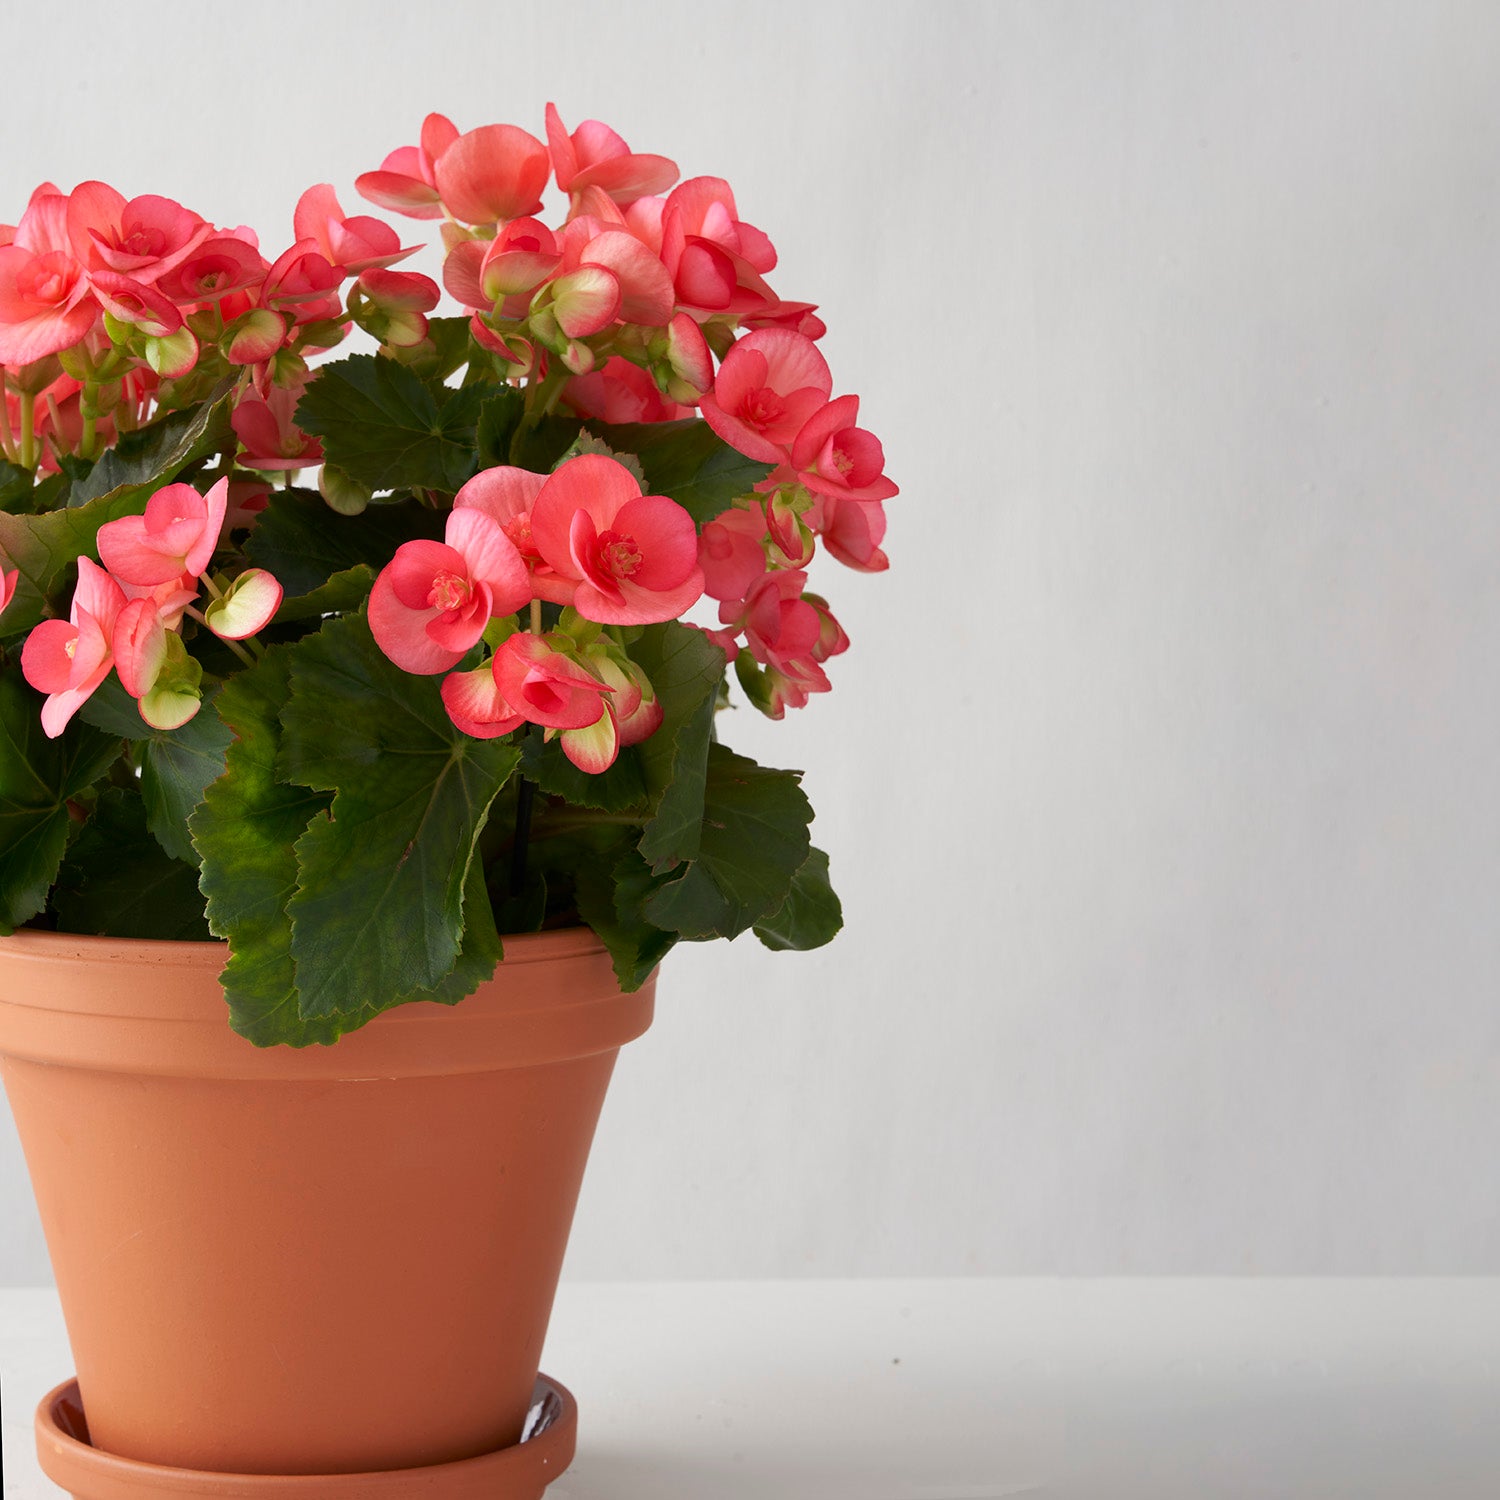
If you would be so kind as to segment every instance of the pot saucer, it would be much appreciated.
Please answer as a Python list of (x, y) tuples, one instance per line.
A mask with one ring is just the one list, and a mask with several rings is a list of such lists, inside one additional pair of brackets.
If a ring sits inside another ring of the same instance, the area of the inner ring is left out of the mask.
[(547, 1486), (563, 1472), (575, 1455), (577, 1404), (565, 1387), (540, 1375), (522, 1441), (510, 1447), (469, 1459), (427, 1467), (340, 1475), (263, 1475), (216, 1473), (160, 1466), (113, 1456), (92, 1446), (76, 1380), (58, 1386), (40, 1401), (35, 1421), (38, 1455), (45, 1474), (76, 1500), (274, 1500), (380, 1500), (539, 1500)]

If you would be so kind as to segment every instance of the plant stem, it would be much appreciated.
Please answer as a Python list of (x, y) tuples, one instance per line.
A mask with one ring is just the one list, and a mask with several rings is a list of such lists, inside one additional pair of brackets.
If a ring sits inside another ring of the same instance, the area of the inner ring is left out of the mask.
[[(252, 667), (256, 664), (256, 659), (237, 641), (215, 634), (217, 638), (239, 658), (244, 665)], [(212, 628), (208, 623), (204, 615), (190, 604), (183, 612), (212, 632)]]
[(533, 598), (530, 603), (530, 634), (539, 635), (543, 634), (542, 623), (542, 601), (538, 598)]
[(34, 473), (38, 458), (35, 440), (35, 393), (23, 390), (20, 395), (20, 419), (21, 423), (20, 444), (20, 466)]
[(83, 422), (79, 456), (84, 459), (91, 460), (96, 456), (96, 451), (98, 385), (94, 383), (86, 383), (81, 394), (80, 406)]

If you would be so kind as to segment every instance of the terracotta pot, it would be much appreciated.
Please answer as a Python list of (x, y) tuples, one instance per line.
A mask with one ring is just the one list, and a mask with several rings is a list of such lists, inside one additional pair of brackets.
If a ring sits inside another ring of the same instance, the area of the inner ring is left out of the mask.
[(118, 1458), (181, 1469), (245, 1475), (342, 1475), (450, 1464), (512, 1447), (521, 1435), (588, 1150), (618, 1048), (650, 1024), (654, 983), (622, 997), (601, 943), (585, 929), (510, 938), (496, 978), (455, 1008), (416, 1003), (387, 1013), (331, 1047), (257, 1049), (230, 1031), (218, 980), (224, 945), (114, 940), (23, 931), (0, 941), (0, 1068), (23, 1143), (53, 1263), (93, 1445)]

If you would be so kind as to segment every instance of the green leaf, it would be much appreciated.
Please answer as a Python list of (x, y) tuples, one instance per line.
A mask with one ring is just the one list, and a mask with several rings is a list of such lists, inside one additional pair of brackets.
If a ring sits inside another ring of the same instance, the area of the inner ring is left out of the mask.
[(322, 439), (327, 460), (370, 489), (428, 488), (449, 493), (456, 491), (476, 470), (476, 427), (485, 392), (481, 386), (453, 389), (421, 379), (412, 369), (383, 356), (355, 355), (320, 367), (296, 411), (299, 426)]
[(227, 750), (225, 774), (208, 787), (188, 826), (202, 863), (201, 883), (212, 933), (231, 942), (231, 957), (221, 977), (234, 1030), (257, 1045), (333, 1043), (347, 1026), (336, 1017), (305, 1022), (299, 1015), (286, 905), (296, 887), (298, 871), (293, 843), (330, 801), (326, 794), (280, 783), (274, 774), (280, 738), (279, 717), (290, 695), (291, 657), (296, 647), (270, 647), (260, 662), (228, 681), (215, 699), (214, 711), (236, 737)]
[(469, 361), (473, 349), (467, 316), (428, 318), (428, 333), (424, 344), (401, 351), (400, 362), (427, 381), (441, 383)]
[(657, 926), (691, 938), (734, 937), (777, 912), (788, 897), (794, 876), (808, 858), (811, 808), (799, 785), (800, 773), (765, 768), (714, 743), (709, 751), (700, 852), (685, 870), (644, 902), (643, 915)]
[[(502, 955), (502, 945), (481, 861), (476, 857), (471, 860), (465, 882), (462, 906), (463, 935), (457, 962), (437, 985), (429, 989), (419, 989), (402, 996), (393, 1003), (397, 1005), (425, 1001), (449, 1005), (456, 1004), (492, 978)], [(358, 1024), (362, 1024), (379, 1012), (373, 1006)]]
[(40, 725), (41, 697), (26, 685), (18, 668), (0, 669), (0, 934), (6, 934), (43, 910), (67, 846), (70, 820), (68, 802), (101, 778), (120, 754), (120, 741), (74, 721), (57, 740), (48, 740)]
[(52, 903), (59, 930), (134, 939), (203, 940), (210, 937), (195, 866), (169, 856), (148, 830), (143, 799), (116, 786), (100, 794), (90, 820), (69, 849)]
[(377, 571), (390, 561), (400, 544), (416, 538), (441, 539), (446, 515), (412, 500), (371, 507), (355, 518), (333, 512), (316, 492), (298, 489), (274, 492), (245, 545), (251, 564), (269, 570), (282, 585), (285, 595), (295, 598), (312, 593), (337, 575), (363, 564)]
[(817, 848), (811, 848), (806, 861), (794, 877), (791, 890), (780, 909), (754, 927), (756, 935), (766, 947), (775, 950), (810, 950), (829, 943), (842, 927), (842, 911), (840, 902), (830, 883), (828, 855)]
[(706, 774), (716, 701), (726, 662), (725, 653), (702, 632), (673, 622), (647, 627), (630, 647), (631, 657), (643, 668), (662, 704), (665, 718), (655, 733), (637, 747), (653, 811), (640, 844), (640, 853), (657, 872), (696, 857), (699, 850)]
[(566, 454), (582, 428), (581, 420), (549, 415), (533, 427), (520, 426), (513, 437), (508, 463), (539, 473), (549, 473)]
[(480, 470), (511, 463), (510, 452), (511, 441), (524, 414), (525, 400), (519, 388), (504, 386), (486, 394), (481, 405), (477, 427), (478, 465)]
[(32, 475), (26, 469), (7, 463), (0, 463), (0, 510), (17, 515), (42, 513), (65, 504), (70, 485), (68, 477), (63, 473), (52, 474), (34, 484)]
[(197, 857), (188, 832), (188, 819), (203, 797), (204, 789), (222, 774), (232, 734), (211, 707), (211, 694), (192, 720), (174, 730), (157, 730), (144, 722), (134, 701), (112, 673), (79, 712), (84, 720), (105, 732), (140, 743), (141, 792), (148, 826), (168, 856), (197, 866)]
[(606, 771), (592, 775), (577, 768), (566, 756), (557, 740), (545, 744), (541, 733), (529, 733), (523, 742), (521, 774), (549, 795), (561, 797), (571, 804), (611, 813), (639, 808), (645, 818), (646, 789), (639, 758), (634, 747), (625, 747)]
[(639, 457), (648, 492), (668, 496), (689, 511), (700, 529), (730, 506), (736, 498), (753, 493), (755, 484), (768, 477), (774, 466), (746, 458), (727, 444), (701, 419), (691, 418), (680, 421), (648, 424), (591, 424), (595, 432), (614, 449), (632, 452)]
[(617, 449), (585, 427), (577, 436), (564, 457), (564, 462), (585, 454), (595, 454), (610, 458), (626, 469), (645, 490), (646, 481), (640, 460), (627, 449)]
[(231, 439), (230, 411), (234, 380), (226, 377), (202, 404), (170, 414), (124, 436), (103, 454), (86, 477), (74, 482), (69, 498), (69, 507), (79, 507), (102, 498), (121, 500), (138, 490), (143, 490), (142, 505), (152, 492), (173, 480), (190, 465), (224, 449)]
[(362, 614), (331, 622), (297, 645), (290, 700), (284, 712), (279, 774), (289, 781), (336, 793), (330, 812), (317, 816), (297, 843), (299, 886), (289, 905), (301, 1013), (311, 1019), (384, 1007), (417, 990), (431, 991), (452, 970), (464, 928), (462, 913), (464, 882), (491, 802), (520, 760), (520, 750), (502, 742), (471, 739), (456, 728), (443, 709), (438, 678), (408, 675), (383, 656)]
[(370, 565), (361, 563), (334, 574), (322, 585), (306, 593), (284, 599), (275, 616), (275, 623), (280, 624), (320, 618), (325, 615), (354, 612), (364, 603), (373, 585), (375, 574)]
[(662, 884), (635, 850), (617, 844), (612, 860), (608, 854), (595, 860), (583, 859), (577, 867), (576, 896), (580, 917), (606, 943), (621, 988), (628, 993), (638, 989), (678, 940), (678, 935), (655, 926), (644, 916), (644, 903)]

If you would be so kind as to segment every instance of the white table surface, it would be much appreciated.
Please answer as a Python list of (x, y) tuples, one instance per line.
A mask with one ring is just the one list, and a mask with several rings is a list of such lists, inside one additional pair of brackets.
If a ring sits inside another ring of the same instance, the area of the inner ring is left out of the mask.
[[(543, 1367), (574, 1389), (581, 1408), (578, 1458), (547, 1500), (991, 1500), (1016, 1495), (1078, 1500), (1491, 1500), (1500, 1493), (1500, 1280), (979, 1280), (563, 1285)], [(61, 1318), (52, 1291), (0, 1291), (0, 1343), (6, 1500), (59, 1500), (35, 1465), (29, 1422), (38, 1397), (71, 1371)]]

